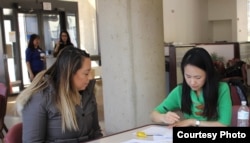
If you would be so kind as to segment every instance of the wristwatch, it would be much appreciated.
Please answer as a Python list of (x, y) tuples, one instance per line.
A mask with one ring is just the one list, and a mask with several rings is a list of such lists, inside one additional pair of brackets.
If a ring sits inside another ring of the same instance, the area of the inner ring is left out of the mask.
[(200, 121), (198, 120), (195, 121), (195, 126), (198, 127), (200, 126)]

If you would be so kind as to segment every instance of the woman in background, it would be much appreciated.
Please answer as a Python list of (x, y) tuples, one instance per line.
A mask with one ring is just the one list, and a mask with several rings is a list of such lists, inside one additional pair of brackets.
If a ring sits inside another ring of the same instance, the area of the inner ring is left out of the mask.
[(18, 111), (22, 116), (23, 126), (23, 142), (26, 143), (68, 143), (79, 143), (102, 137), (102, 135), (98, 119), (97, 104), (93, 90), (94, 84), (94, 80), (90, 80), (91, 76), (90, 74), (91, 68), (91, 64), (90, 55), (81, 49), (70, 46), (64, 48), (58, 56), (54, 64), (48, 69), (38, 74), (29, 87), (26, 88), (17, 98), (16, 103)]
[(65, 30), (64, 30), (60, 32), (60, 39), (56, 44), (54, 50), (54, 54), (53, 52), (54, 57), (56, 57), (62, 49), (66, 46), (72, 45), (73, 47), (73, 45), (70, 38), (69, 33)]
[(32, 34), (30, 37), (30, 38), (27, 49), (26, 50), (26, 63), (29, 76), (31, 82), (37, 74), (41, 71), (45, 69), (45, 55), (44, 51), (40, 48), (39, 43), (40, 45), (40, 37), (36, 34)]
[[(201, 48), (192, 48), (185, 54), (181, 62), (181, 68), (183, 79), (183, 83), (176, 86), (164, 100), (161, 104), (156, 107), (152, 113), (151, 116), (152, 121), (159, 123), (164, 123), (168, 124), (172, 126), (230, 126), (231, 122), (232, 110), (232, 104), (229, 87), (227, 83), (223, 82), (219, 82), (219, 77), (214, 67), (213, 62), (209, 53), (205, 49)], [(184, 115), (184, 120), (180, 121), (180, 116), (174, 110), (180, 110)]]

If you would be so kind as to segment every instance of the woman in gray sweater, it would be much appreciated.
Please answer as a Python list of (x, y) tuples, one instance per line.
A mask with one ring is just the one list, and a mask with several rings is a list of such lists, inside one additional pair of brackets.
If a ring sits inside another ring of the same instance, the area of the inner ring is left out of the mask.
[(25, 89), (17, 98), (17, 106), (18, 112), (22, 115), (23, 125), (23, 143), (69, 143), (76, 143), (83, 142), (102, 137), (102, 135), (98, 120), (96, 100), (93, 91), (95, 80), (90, 80), (91, 62), (89, 54), (82, 50), (71, 46), (64, 49), (62, 51), (59, 55), (55, 63), (47, 70), (40, 72), (28, 88)]

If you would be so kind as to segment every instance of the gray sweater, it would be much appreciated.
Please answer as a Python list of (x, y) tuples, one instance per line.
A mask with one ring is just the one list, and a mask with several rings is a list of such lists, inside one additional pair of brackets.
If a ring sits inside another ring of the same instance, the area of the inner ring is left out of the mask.
[(76, 106), (76, 116), (78, 121), (79, 131), (70, 131), (66, 129), (65, 133), (62, 133), (61, 119), (61, 115), (59, 111), (55, 106), (51, 97), (52, 94), (54, 94), (54, 89), (50, 86), (44, 90), (35, 94), (31, 98), (26, 104), (22, 112), (23, 124), (23, 143), (77, 143), (86, 141), (101, 137), (102, 135), (98, 120), (97, 105), (95, 97), (93, 93), (93, 88), (96, 81), (91, 81), (85, 91), (79, 92), (82, 96), (82, 106)]

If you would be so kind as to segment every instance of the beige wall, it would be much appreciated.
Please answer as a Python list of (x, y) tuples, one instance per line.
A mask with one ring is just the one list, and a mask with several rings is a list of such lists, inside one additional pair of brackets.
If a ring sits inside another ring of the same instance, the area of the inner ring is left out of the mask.
[[(247, 41), (248, 34), (247, 25), (247, 0), (208, 0), (208, 20), (214, 22), (212, 28), (213, 31), (217, 31), (222, 28), (227, 31), (222, 32), (222, 31), (218, 32), (214, 32), (212, 36), (214, 40), (220, 40), (223, 37), (225, 37), (225, 40), (232, 41), (232, 42), (239, 41)], [(229, 38), (229, 33), (231, 37), (231, 39), (227, 39)], [(220, 39), (217, 39), (217, 37), (220, 37)], [(228, 32), (232, 31), (231, 32), (231, 33)]]
[(234, 19), (232, 18), (236, 17), (236, 1), (238, 0), (207, 0), (208, 2), (208, 20), (223, 20)]
[[(229, 41), (247, 41), (247, 0), (163, 0), (163, 6), (164, 42), (189, 43), (211, 42), (224, 40)], [(96, 24), (95, 17), (95, 9), (92, 4), (96, 0), (78, 0), (79, 8), (81, 47), (93, 47), (94, 51), (90, 51), (96, 54), (97, 50), (97, 37), (94, 25)]]
[(210, 42), (226, 40), (227, 41), (247, 41), (247, 0), (163, 0), (164, 30), (164, 41), (167, 42), (185, 43), (204, 42)]
[(80, 46), (81, 48), (86, 50), (93, 55), (97, 55), (98, 53), (97, 31), (96, 24), (97, 26), (96, 19), (96, 7), (95, 0), (79, 0), (78, 2), (79, 16), (79, 20), (80, 38)]
[(247, 2), (249, 0), (237, 0), (237, 27), (236, 31), (237, 29), (237, 41), (247, 41), (248, 39), (248, 26), (247, 9), (248, 9), (247, 6), (248, 5)]
[(208, 36), (208, 28), (207, 13), (208, 11), (207, 0), (163, 0), (163, 8), (164, 14), (163, 12), (164, 20), (164, 41), (166, 42), (187, 43), (200, 42), (204, 42), (209, 41)]

